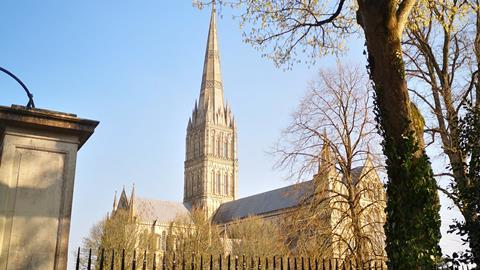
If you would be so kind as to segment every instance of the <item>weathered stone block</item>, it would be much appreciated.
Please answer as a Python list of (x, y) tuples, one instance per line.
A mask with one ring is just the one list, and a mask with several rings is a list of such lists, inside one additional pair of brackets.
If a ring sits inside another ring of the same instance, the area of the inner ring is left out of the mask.
[(4, 107), (0, 106), (0, 269), (67, 269), (68, 242), (77, 151), (86, 141), (93, 132), (99, 122), (77, 118), (75, 115), (36, 109), (28, 109), (20, 106)]

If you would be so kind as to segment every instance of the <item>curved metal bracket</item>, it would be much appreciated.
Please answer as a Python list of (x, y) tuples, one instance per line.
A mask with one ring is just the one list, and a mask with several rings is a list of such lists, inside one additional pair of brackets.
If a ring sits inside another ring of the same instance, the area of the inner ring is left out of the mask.
[(33, 100), (33, 96), (26, 86), (19, 78), (9, 71), (1, 67), (0, 66), (0, 71), (1, 71), (13, 78), (16, 82), (20, 84), (26, 93), (28, 97), (29, 100), (26, 106), (28, 108), (35, 108), (34, 102)]

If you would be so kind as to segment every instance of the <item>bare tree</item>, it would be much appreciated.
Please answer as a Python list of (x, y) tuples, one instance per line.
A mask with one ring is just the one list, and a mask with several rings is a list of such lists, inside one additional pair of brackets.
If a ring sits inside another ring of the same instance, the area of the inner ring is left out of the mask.
[(336, 53), (346, 47), (345, 37), (356, 30), (352, 22), (356, 22), (364, 35), (368, 60), (368, 67), (374, 88), (377, 119), (379, 129), (383, 137), (383, 146), (386, 159), (388, 177), (387, 192), (389, 198), (396, 198), (387, 201), (387, 253), (389, 253), (389, 266), (397, 268), (433, 267), (441, 252), (438, 244), (440, 239), (440, 204), (430, 162), (424, 150), (423, 132), (424, 126), (422, 116), (417, 108), (410, 100), (405, 72), (401, 41), (410, 14), (416, 2), (425, 0), (329, 0), (325, 1), (311, 0), (240, 0), (222, 1), (218, 2), (231, 2), (241, 10), (240, 23), (245, 29), (245, 40), (267, 53), (263, 54), (281, 65), (295, 63), (306, 54), (307, 60), (328, 53)]
[(154, 250), (152, 245), (153, 241), (153, 236), (148, 230), (143, 227), (138, 225), (126, 210), (117, 210), (114, 215), (98, 222), (92, 227), (88, 236), (83, 239), (82, 254), (81, 262), (85, 267), (88, 260), (88, 256), (89, 250), (92, 250), (92, 263), (95, 264), (101, 262), (98, 259), (104, 249), (104, 264), (105, 268), (110, 268), (112, 253), (115, 252), (114, 268), (120, 268), (122, 252), (125, 252), (125, 267), (130, 269), (133, 259), (134, 251), (139, 252), (136, 256), (141, 256), (141, 252), (145, 251), (149, 252)]
[[(440, 190), (449, 197), (458, 208), (465, 221), (455, 221), (453, 227), (465, 240), (469, 240), (476, 264), (480, 263), (480, 223), (478, 211), (480, 207), (480, 198), (472, 199), (475, 187), (479, 185), (475, 179), (469, 176), (479, 174), (473, 171), (474, 167), (468, 165), (469, 158), (472, 158), (463, 146), (462, 135), (463, 131), (462, 122), (469, 109), (480, 106), (479, 99), (478, 85), (480, 34), (480, 18), (479, 1), (460, 1), (450, 0), (437, 2), (430, 0), (418, 3), (412, 14), (404, 43), (405, 48), (404, 52), (407, 59), (407, 74), (416, 87), (410, 89), (421, 105), (427, 120), (426, 135), (432, 140), (427, 144), (436, 147), (440, 146), (448, 160), (449, 166), (444, 170), (437, 172), (437, 176)], [(441, 178), (449, 179), (447, 185), (441, 185)]]
[(246, 255), (249, 258), (269, 256), (279, 256), (288, 254), (288, 249), (285, 243), (285, 237), (282, 233), (281, 228), (275, 221), (262, 219), (261, 217), (256, 216), (252, 216), (239, 220), (235, 221), (227, 226), (227, 235), (231, 242), (231, 254), (238, 256)]
[(187, 261), (191, 263), (191, 256), (195, 256), (197, 258), (195, 261), (198, 266), (199, 260), (201, 255), (206, 262), (210, 255), (216, 256), (214, 255), (224, 254), (224, 246), (221, 240), (220, 230), (216, 225), (211, 223), (211, 220), (207, 218), (203, 209), (193, 208), (188, 216), (180, 216), (171, 222), (167, 231), (167, 235), (165, 259), (168, 265), (171, 265), (175, 255), (177, 262)]
[(277, 166), (288, 169), (298, 179), (311, 176), (313, 170), (318, 170), (310, 185), (299, 184), (298, 187), (306, 190), (299, 209), (290, 213), (290, 244), (297, 253), (313, 256), (335, 257), (368, 263), (372, 260), (383, 260), (385, 255), (384, 246), (385, 237), (383, 232), (385, 199), (383, 186), (377, 173), (379, 161), (373, 151), (380, 140), (376, 132), (370, 113), (371, 105), (368, 94), (368, 81), (365, 74), (355, 67), (346, 67), (338, 64), (336, 70), (331, 71), (323, 70), (319, 72), (319, 80), (311, 84), (311, 88), (293, 115), (291, 124), (283, 132), (275, 152), (279, 158)]

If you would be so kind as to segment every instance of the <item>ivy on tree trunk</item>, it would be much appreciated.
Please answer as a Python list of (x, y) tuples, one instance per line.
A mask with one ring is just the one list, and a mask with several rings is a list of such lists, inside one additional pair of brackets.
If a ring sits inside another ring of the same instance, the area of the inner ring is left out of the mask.
[(436, 184), (428, 157), (424, 151), (423, 131), (424, 121), (417, 108), (410, 103), (405, 75), (404, 63), (402, 58), (401, 39), (404, 25), (395, 5), (396, 1), (374, 1), (360, 0), (357, 15), (357, 20), (362, 27), (365, 33), (370, 75), (374, 85), (377, 121), (379, 130), (383, 137), (383, 148), (386, 159), (388, 179), (387, 190), (387, 222), (385, 226), (386, 240), (386, 249), (388, 257), (388, 267), (394, 269), (432, 269), (442, 254), (438, 244), (441, 237), (440, 228), (441, 223), (439, 213), (440, 207)]

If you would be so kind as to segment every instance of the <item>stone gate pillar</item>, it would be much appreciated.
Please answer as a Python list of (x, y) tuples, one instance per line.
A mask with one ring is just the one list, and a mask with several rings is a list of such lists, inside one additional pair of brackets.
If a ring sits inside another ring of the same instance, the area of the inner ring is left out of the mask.
[(39, 109), (28, 109), (22, 106), (13, 105), (9, 107), (0, 106), (0, 269), (19, 269), (62, 270), (67, 269), (68, 244), (77, 152), (93, 133), (99, 122), (91, 120), (81, 119), (75, 115)]

